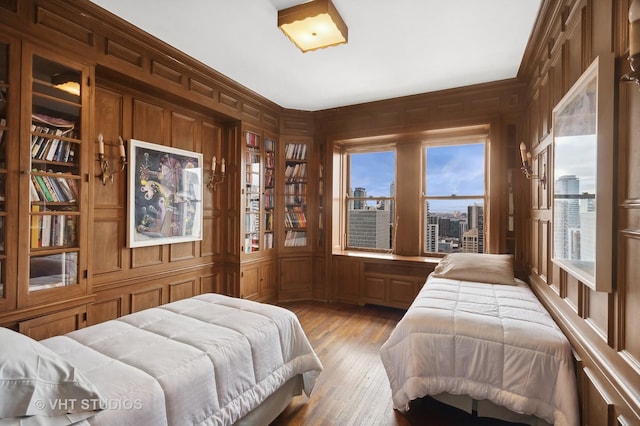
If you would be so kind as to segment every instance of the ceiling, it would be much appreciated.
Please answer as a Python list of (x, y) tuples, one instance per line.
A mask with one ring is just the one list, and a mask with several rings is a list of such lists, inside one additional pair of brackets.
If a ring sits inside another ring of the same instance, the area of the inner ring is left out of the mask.
[(91, 0), (96, 4), (171, 45), (284, 108), (313, 111), (512, 78), (516, 76), (542, 0), (332, 0), (350, 30), (347, 44), (305, 53), (300, 52), (277, 27), (277, 11), (304, 2), (304, 0)]

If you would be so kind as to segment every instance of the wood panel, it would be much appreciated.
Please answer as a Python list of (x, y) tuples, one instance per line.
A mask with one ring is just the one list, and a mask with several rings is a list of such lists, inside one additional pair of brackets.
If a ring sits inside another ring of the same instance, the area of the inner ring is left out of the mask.
[(197, 283), (194, 279), (182, 281), (168, 284), (169, 302), (173, 302), (195, 296), (200, 293)]
[(28, 320), (19, 322), (18, 327), (18, 331), (36, 340), (40, 340), (57, 335), (64, 334), (82, 328), (86, 326), (86, 306), (81, 306), (75, 308), (42, 316)]
[(92, 268), (91, 272), (94, 276), (101, 274), (119, 271), (123, 269), (121, 249), (125, 244), (123, 238), (125, 231), (121, 229), (122, 219), (117, 218), (103, 218), (95, 219), (93, 223), (93, 242), (92, 247), (93, 251), (92, 256)]
[(130, 313), (141, 311), (145, 309), (156, 307), (164, 303), (164, 286), (155, 285), (150, 287), (134, 291), (130, 293)]
[(87, 306), (87, 324), (88, 326), (97, 324), (106, 321), (115, 319), (126, 314), (123, 309), (123, 296), (117, 296), (112, 298), (98, 301)]
[(240, 297), (253, 300), (257, 299), (259, 295), (260, 265), (254, 262), (254, 264), (244, 265), (241, 267), (240, 274)]
[(313, 283), (313, 261), (311, 257), (307, 256), (303, 257), (288, 257), (279, 259), (279, 277), (278, 296), (280, 300), (292, 300), (309, 299), (311, 295)]
[(215, 293), (224, 294), (223, 279), (223, 275), (220, 273), (215, 273), (211, 275), (201, 276), (201, 287), (202, 293)]
[(341, 256), (333, 256), (333, 280), (335, 300), (352, 303), (363, 303), (362, 299), (361, 280), (361, 273), (362, 263), (356, 259), (351, 259)]

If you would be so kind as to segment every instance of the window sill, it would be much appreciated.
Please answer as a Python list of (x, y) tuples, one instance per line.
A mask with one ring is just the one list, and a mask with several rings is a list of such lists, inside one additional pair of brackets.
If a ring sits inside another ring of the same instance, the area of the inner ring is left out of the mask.
[(358, 258), (367, 259), (386, 260), (402, 262), (421, 263), (432, 264), (435, 266), (441, 259), (441, 257), (412, 256), (408, 256), (384, 253), (371, 252), (355, 251), (337, 250), (332, 252), (332, 256), (341, 256)]

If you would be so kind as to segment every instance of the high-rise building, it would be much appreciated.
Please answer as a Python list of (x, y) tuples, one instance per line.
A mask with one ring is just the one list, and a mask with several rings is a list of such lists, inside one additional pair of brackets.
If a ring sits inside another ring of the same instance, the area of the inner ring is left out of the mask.
[(581, 259), (582, 245), (580, 241), (581, 232), (580, 209), (580, 201), (579, 197), (580, 185), (579, 178), (575, 175), (565, 175), (558, 178), (555, 183), (554, 190), (554, 226), (555, 230), (554, 235), (554, 257), (561, 259)]
[[(366, 207), (366, 201), (364, 200), (353, 200), (353, 205), (351, 209), (352, 210), (364, 210)], [(361, 187), (357, 187), (353, 192), (353, 197), (364, 198), (367, 196), (366, 189)]]
[(391, 240), (390, 235), (391, 231), (390, 224), (390, 210), (381, 210), (373, 209), (371, 210), (353, 210), (349, 211), (349, 236), (348, 245), (351, 247), (366, 248), (387, 249), (391, 249)]
[[(477, 230), (477, 250), (474, 252), (480, 253), (484, 253), (484, 211), (483, 206), (476, 203), (472, 205), (467, 207), (467, 219), (468, 231)], [(465, 234), (463, 234), (463, 241), (465, 237)]]

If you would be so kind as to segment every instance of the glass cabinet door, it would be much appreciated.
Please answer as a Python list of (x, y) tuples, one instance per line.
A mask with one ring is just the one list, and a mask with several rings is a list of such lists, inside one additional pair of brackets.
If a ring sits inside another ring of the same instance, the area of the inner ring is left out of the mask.
[(7, 126), (8, 92), (9, 88), (8, 75), (9, 66), (8, 61), (9, 46), (0, 41), (0, 299), (5, 299), (6, 265), (6, 256), (7, 200), (7, 142), (9, 130)]
[(307, 246), (307, 161), (307, 143), (288, 143), (285, 147), (285, 177), (284, 188), (285, 210), (285, 219), (284, 226), (285, 232), (284, 247), (300, 247)]
[(32, 58), (30, 149), (30, 196), (29, 293), (51, 288), (76, 285), (79, 281), (79, 244), (80, 200), (82, 184), (80, 170), (80, 141), (82, 118), (82, 70), (33, 54)]
[(261, 165), (260, 142), (260, 136), (254, 132), (246, 131), (245, 168), (245, 185), (244, 190), (245, 200), (244, 223), (244, 237), (243, 246), (245, 254), (254, 253), (260, 251), (260, 211), (261, 180), (260, 169)]
[(275, 152), (276, 145), (274, 139), (266, 137), (264, 145), (265, 150), (264, 157), (264, 198), (263, 202), (264, 226), (264, 235), (263, 237), (265, 250), (271, 249), (275, 248), (274, 223), (275, 193), (275, 163), (276, 165)]

